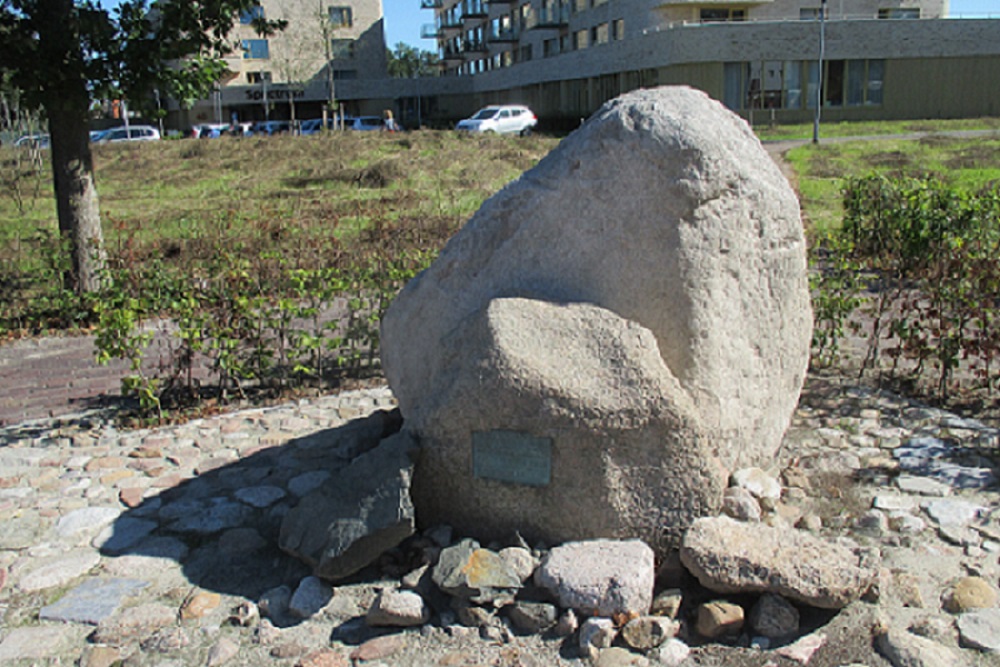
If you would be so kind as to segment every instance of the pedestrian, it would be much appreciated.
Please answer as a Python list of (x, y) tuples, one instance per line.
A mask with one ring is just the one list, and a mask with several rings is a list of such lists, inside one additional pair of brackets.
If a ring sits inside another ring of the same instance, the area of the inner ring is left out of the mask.
[(391, 110), (384, 110), (383, 115), (384, 127), (385, 131), (394, 132), (400, 131), (400, 127), (395, 120), (393, 114)]

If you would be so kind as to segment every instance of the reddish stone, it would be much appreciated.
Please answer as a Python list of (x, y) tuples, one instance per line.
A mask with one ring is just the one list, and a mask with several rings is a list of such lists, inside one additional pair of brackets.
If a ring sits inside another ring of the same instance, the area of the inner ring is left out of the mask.
[(340, 653), (331, 649), (321, 649), (308, 654), (295, 663), (296, 667), (350, 667), (350, 662)]
[(392, 655), (402, 650), (406, 646), (405, 636), (396, 634), (373, 638), (359, 645), (350, 655), (351, 659), (357, 661), (367, 661), (378, 660)]
[(119, 493), (119, 499), (122, 504), (129, 508), (134, 508), (141, 504), (144, 498), (144, 490), (146, 489), (135, 487), (121, 489)]

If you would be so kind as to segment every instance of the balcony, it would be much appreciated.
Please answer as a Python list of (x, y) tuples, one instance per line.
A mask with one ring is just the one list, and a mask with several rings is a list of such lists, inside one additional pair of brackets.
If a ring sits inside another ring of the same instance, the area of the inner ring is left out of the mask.
[(440, 9), (444, 6), (442, 0), (420, 0), (420, 9)]
[(464, 40), (462, 46), (462, 52), (469, 54), (477, 54), (488, 53), (489, 50), (486, 42), (477, 40)]
[(441, 60), (444, 62), (464, 62), (465, 56), (462, 50), (452, 46), (448, 46), (443, 49)]
[(571, 13), (571, 9), (569, 3), (560, 3), (558, 4), (549, 4), (539, 9), (537, 13), (532, 17), (533, 19), (529, 27), (533, 29), (560, 28), (568, 25)]
[(488, 43), (504, 43), (517, 42), (519, 39), (520, 32), (516, 27), (510, 26), (498, 28), (492, 26), (487, 36)]
[(463, 3), (462, 19), (480, 19), (488, 17), (488, 8), (485, 2), (481, 0), (468, 0)]
[(426, 39), (435, 39), (439, 37), (443, 34), (442, 31), (437, 24), (421, 24), (420, 37)]

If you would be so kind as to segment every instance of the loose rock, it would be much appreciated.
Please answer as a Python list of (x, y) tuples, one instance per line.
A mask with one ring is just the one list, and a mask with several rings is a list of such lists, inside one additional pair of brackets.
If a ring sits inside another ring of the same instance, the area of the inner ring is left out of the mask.
[(706, 588), (722, 593), (771, 592), (808, 605), (824, 608), (840, 608), (861, 596), (874, 582), (878, 573), (878, 554), (860, 548), (827, 541), (800, 530), (742, 523), (726, 517), (700, 519), (696, 522), (685, 536), (681, 551), (681, 560)]

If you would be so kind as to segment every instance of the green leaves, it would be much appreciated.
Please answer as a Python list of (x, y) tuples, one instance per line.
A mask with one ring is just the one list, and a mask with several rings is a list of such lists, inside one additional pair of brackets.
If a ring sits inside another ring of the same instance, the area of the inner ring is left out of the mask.
[(942, 400), (964, 384), (991, 390), (998, 380), (993, 369), (1000, 354), (1000, 337), (995, 326), (1000, 316), (1000, 196), (995, 186), (973, 193), (935, 180), (870, 175), (847, 180), (843, 191), (845, 215), (843, 226), (822, 240), (816, 252), (814, 362), (830, 362), (836, 355), (849, 326), (868, 337), (864, 369), (887, 370), (878, 360), (886, 356), (890, 373), (907, 375), (911, 381), (930, 385)]

